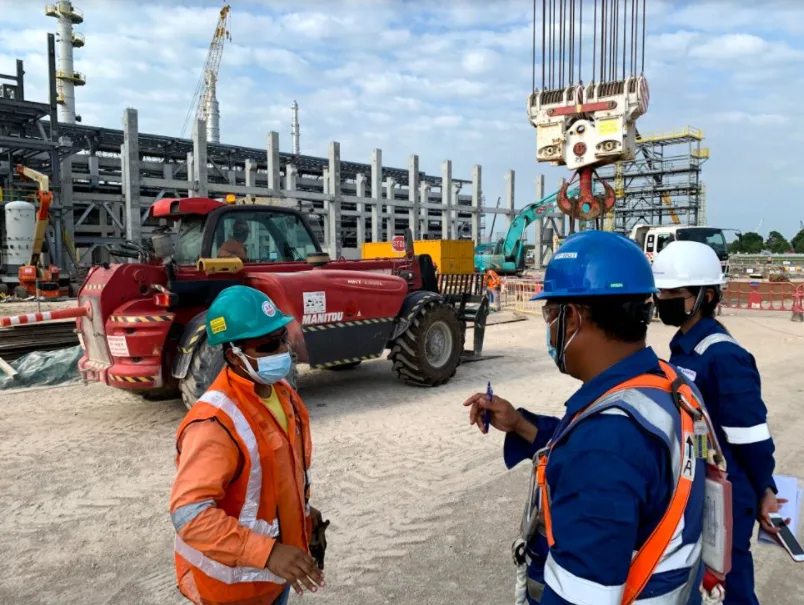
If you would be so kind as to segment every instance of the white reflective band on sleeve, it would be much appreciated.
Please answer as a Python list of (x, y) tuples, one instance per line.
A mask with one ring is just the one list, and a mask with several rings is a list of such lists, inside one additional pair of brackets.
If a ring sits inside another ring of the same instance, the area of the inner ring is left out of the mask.
[(735, 445), (748, 444), (760, 442), (771, 438), (768, 423), (764, 423), (750, 427), (722, 427), (728, 442)]
[(703, 545), (702, 537), (695, 542), (681, 546), (671, 551), (672, 543), (664, 553), (654, 572), (654, 574), (682, 569), (689, 569), (697, 564), (701, 557)]
[(208, 508), (215, 506), (215, 502), (212, 498), (199, 502), (194, 502), (180, 507), (170, 514), (174, 527), (177, 532), (193, 520), (202, 512)]
[(699, 342), (693, 350), (699, 355), (703, 355), (706, 350), (712, 345), (723, 342), (729, 342), (739, 346), (739, 343), (732, 337), (726, 334), (716, 333), (718, 334), (712, 334), (706, 337)]
[(285, 580), (273, 574), (266, 568), (262, 569), (251, 567), (231, 567), (209, 558), (199, 551), (189, 546), (177, 536), (175, 543), (175, 551), (192, 565), (208, 576), (214, 579), (229, 585), (246, 582), (270, 582), (280, 584), (285, 584)]
[(546, 561), (544, 572), (545, 583), (558, 595), (571, 603), (579, 605), (620, 605), (624, 590), (624, 585), (607, 586), (590, 581), (575, 575), (560, 566), (553, 557), (551, 551)]

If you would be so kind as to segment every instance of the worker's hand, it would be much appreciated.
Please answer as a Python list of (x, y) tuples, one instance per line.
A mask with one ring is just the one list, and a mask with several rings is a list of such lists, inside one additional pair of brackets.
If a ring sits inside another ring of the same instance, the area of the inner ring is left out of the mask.
[(495, 395), (489, 400), (486, 393), (477, 393), (465, 401), (463, 405), (469, 407), (469, 423), (477, 425), (481, 432), (486, 433), (487, 431), (484, 425), (483, 416), (483, 411), (490, 411), (490, 425), (499, 430), (507, 433), (515, 430), (523, 418), (519, 411), (509, 402)]
[[(777, 513), (779, 509), (779, 505), (786, 503), (787, 499), (778, 499), (771, 489), (767, 488), (760, 503), (760, 509), (758, 519), (762, 529), (771, 534), (777, 534), (780, 530), (772, 525), (769, 513)], [(787, 518), (784, 523), (789, 523), (791, 519)]]
[(274, 546), (268, 559), (266, 566), (269, 571), (289, 582), (293, 588), (299, 595), (303, 594), (304, 587), (311, 592), (315, 593), (319, 587), (325, 587), (323, 571), (319, 569), (314, 559), (304, 551), (294, 546), (282, 544), (277, 542)]

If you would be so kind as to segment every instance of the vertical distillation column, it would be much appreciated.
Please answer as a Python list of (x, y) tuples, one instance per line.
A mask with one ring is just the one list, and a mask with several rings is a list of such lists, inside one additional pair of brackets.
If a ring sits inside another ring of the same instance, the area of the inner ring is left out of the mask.
[(54, 4), (48, 4), (45, 8), (46, 16), (56, 17), (58, 21), (57, 38), (59, 45), (58, 67), (56, 73), (58, 85), (59, 120), (65, 123), (72, 124), (76, 122), (75, 94), (74, 90), (75, 86), (82, 86), (87, 82), (82, 74), (74, 71), (73, 48), (83, 47), (85, 42), (83, 35), (73, 32), (73, 26), (83, 22), (83, 14), (68, 1), (62, 1)]
[(299, 106), (295, 99), (291, 107), (292, 111), (291, 128), (292, 150), (293, 155), (300, 155), (300, 136), (299, 113)]

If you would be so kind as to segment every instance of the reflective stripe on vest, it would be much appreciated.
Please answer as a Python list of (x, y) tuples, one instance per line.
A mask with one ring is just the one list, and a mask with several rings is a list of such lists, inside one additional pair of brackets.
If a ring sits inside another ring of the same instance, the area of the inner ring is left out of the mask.
[(738, 342), (728, 334), (716, 333), (708, 336), (703, 339), (695, 346), (694, 351), (699, 355), (703, 355), (709, 347), (715, 344), (723, 342), (728, 342), (740, 346)]
[[(279, 524), (277, 518), (270, 522), (257, 517), (261, 496), (263, 477), (257, 441), (250, 425), (241, 411), (233, 401), (223, 393), (218, 391), (206, 391), (199, 400), (216, 408), (227, 415), (232, 422), (238, 436), (246, 447), (250, 463), (250, 468), (244, 500), (239, 516), (239, 524), (257, 533), (274, 538), (279, 537)], [(192, 565), (210, 577), (227, 584), (246, 582), (270, 582), (284, 584), (285, 580), (273, 574), (269, 570), (243, 566), (231, 567), (209, 558), (201, 552), (188, 545), (176, 535), (175, 551)]]
[[(634, 603), (656, 605), (683, 605), (690, 594), (689, 581), (666, 595), (642, 599), (638, 597), (654, 574), (690, 567), (691, 576), (701, 558), (702, 538), (691, 544), (683, 544), (684, 515), (695, 477), (696, 461), (690, 442), (686, 444), (694, 429), (692, 416), (684, 410), (680, 412), (680, 436), (677, 432), (676, 422), (666, 410), (640, 390), (655, 389), (670, 393), (677, 374), (667, 363), (659, 362), (666, 377), (644, 375), (628, 381), (611, 390), (575, 416), (561, 433), (555, 436), (539, 458), (536, 473), (548, 544), (552, 548), (555, 543), (552, 531), (549, 485), (545, 479), (550, 450), (582, 420), (592, 415), (614, 410), (626, 413), (665, 443), (671, 456), (674, 483), (675, 487), (668, 507), (658, 525), (639, 551), (634, 553), (626, 584), (619, 586), (604, 586), (576, 576), (563, 568), (549, 554), (545, 569), (545, 579), (564, 599), (574, 602), (610, 603), (614, 605)], [(677, 385), (686, 404), (697, 410), (702, 409), (688, 383)]]

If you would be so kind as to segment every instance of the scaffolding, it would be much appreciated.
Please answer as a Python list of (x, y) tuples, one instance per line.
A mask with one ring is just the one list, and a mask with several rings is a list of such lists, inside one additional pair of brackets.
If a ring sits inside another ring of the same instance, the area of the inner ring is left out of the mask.
[(684, 129), (637, 137), (636, 159), (606, 166), (598, 171), (601, 179), (611, 182), (615, 190), (616, 200), (613, 215), (605, 216), (615, 231), (627, 233), (637, 224), (660, 225), (671, 224), (703, 225), (705, 221), (705, 190), (701, 178), (702, 165), (709, 159), (709, 149), (701, 145), (705, 134), (700, 130), (689, 126)]

